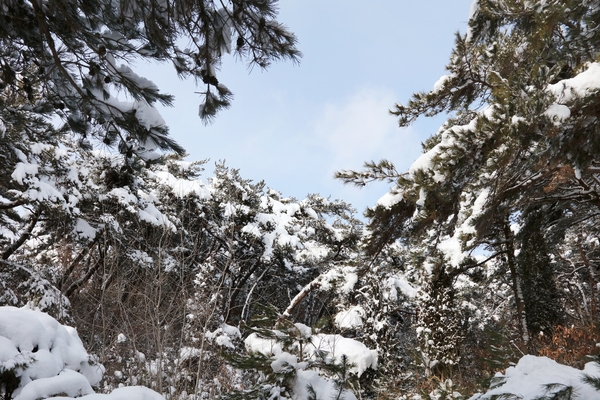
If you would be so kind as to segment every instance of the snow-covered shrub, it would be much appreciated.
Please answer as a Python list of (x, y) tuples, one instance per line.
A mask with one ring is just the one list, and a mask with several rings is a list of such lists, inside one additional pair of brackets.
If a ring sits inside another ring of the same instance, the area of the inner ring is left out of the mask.
[[(217, 393), (237, 379), (237, 372), (229, 369), (219, 354), (219, 335), (211, 340), (210, 335), (226, 324), (235, 325), (246, 322), (255, 312), (259, 301), (285, 307), (293, 294), (332, 263), (346, 258), (360, 235), (361, 226), (346, 203), (327, 200), (315, 195), (299, 201), (242, 178), (237, 171), (218, 164), (213, 178), (204, 182), (198, 178), (202, 163), (190, 163), (172, 155), (162, 165), (142, 166), (131, 186), (114, 187), (98, 201), (98, 210), (91, 210), (87, 225), (81, 222), (81, 231), (89, 233), (91, 237), (75, 241), (70, 256), (59, 263), (57, 279), (73, 303), (73, 314), (83, 339), (98, 353), (109, 372), (105, 381), (107, 391), (121, 384), (144, 384), (171, 398)], [(100, 168), (111, 160), (104, 158), (90, 165), (90, 178), (99, 186), (108, 184), (102, 178), (110, 168)], [(300, 321), (316, 317), (308, 306), (321, 305), (316, 301), (307, 302), (293, 311)], [(50, 258), (64, 246), (43, 251)], [(118, 342), (122, 333), (128, 341)]]
[(392, 258), (398, 255), (397, 251), (389, 250), (374, 265), (362, 264), (369, 267), (360, 267), (355, 269), (357, 280), (352, 290), (345, 293), (339, 291), (335, 302), (334, 326), (340, 334), (363, 342), (370, 348), (377, 350), (378, 356), (378, 370), (369, 370), (361, 376), (360, 383), (363, 396), (378, 396), (389, 395), (393, 392), (401, 392), (406, 381), (411, 375), (409, 371), (416, 345), (413, 326), (415, 313), (415, 298), (417, 291), (400, 270), (397, 265), (393, 265)]
[(40, 273), (26, 266), (6, 261), (1, 261), (4, 270), (0, 272), (0, 285), (1, 289), (0, 300), (0, 306), (6, 305), (20, 307), (27, 305), (33, 308), (39, 309), (54, 316), (60, 321), (66, 321), (70, 322), (70, 304), (68, 299), (48, 280), (42, 277)]
[(20, 400), (34, 400), (62, 394), (72, 397), (76, 397), (93, 393), (92, 387), (98, 385), (104, 372), (103, 367), (87, 354), (75, 329), (59, 324), (53, 317), (36, 310), (11, 307), (0, 307), (0, 373), (3, 378), (3, 388), (6, 398), (14, 398)]
[(354, 392), (358, 390), (356, 386), (357, 380), (367, 369), (377, 369), (377, 352), (369, 349), (357, 340), (345, 338), (341, 335), (314, 333), (310, 327), (299, 323), (294, 324), (285, 319), (279, 319), (275, 328), (259, 327), (251, 328), (252, 332), (244, 341), (247, 353), (243, 356), (232, 352), (228, 357), (231, 363), (238, 368), (255, 372), (252, 387), (232, 392), (227, 397), (248, 399), (259, 398), (284, 399), (336, 399), (357, 400)]
[(65, 400), (83, 396), (88, 400), (165, 400), (161, 395), (145, 387), (123, 387), (115, 390), (108, 394), (95, 394), (93, 388), (98, 386), (104, 374), (104, 367), (87, 353), (75, 329), (61, 324), (49, 315), (38, 310), (5, 306), (0, 308), (0, 391), (5, 399), (24, 400), (36, 400), (49, 398)]
[(596, 377), (600, 376), (600, 365), (594, 362), (587, 363), (582, 371), (559, 363), (546, 357), (538, 357), (526, 355), (513, 367), (507, 368), (504, 374), (498, 373), (492, 381), (490, 390), (483, 394), (475, 394), (469, 400), (489, 400), (501, 398), (527, 400), (550, 399), (575, 399), (596, 400), (600, 399), (600, 392), (585, 381), (585, 376)]

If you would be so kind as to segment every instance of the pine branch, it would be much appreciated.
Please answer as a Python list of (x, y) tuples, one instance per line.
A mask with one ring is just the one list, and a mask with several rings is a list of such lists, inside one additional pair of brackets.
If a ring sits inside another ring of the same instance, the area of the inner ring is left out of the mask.
[(104, 250), (100, 250), (100, 255), (93, 266), (89, 268), (87, 272), (78, 280), (74, 282), (66, 289), (65, 294), (66, 297), (70, 297), (74, 292), (82, 287), (104, 263)]
[(21, 235), (18, 240), (14, 242), (11, 246), (2, 253), (2, 259), (6, 260), (27, 241), (31, 236), (32, 232), (36, 225), (42, 213), (41, 209), (39, 207), (33, 215), (32, 214), (31, 220), (25, 230)]
[(303, 288), (292, 300), (284, 312), (280, 315), (275, 324), (275, 327), (279, 326), (283, 321), (290, 317), (291, 313), (296, 306), (311, 292), (317, 289), (321, 286), (321, 282), (323, 278), (323, 275), (320, 275), (312, 281)]
[(588, 374), (583, 374), (582, 381), (587, 384), (591, 385), (596, 391), (600, 391), (600, 377), (594, 376), (592, 376)]
[(23, 199), (19, 199), (8, 203), (0, 203), (0, 210), (5, 210), (12, 209), (17, 207), (28, 203), (30, 201)]
[(66, 281), (73, 271), (78, 264), (82, 261), (86, 254), (88, 254), (91, 249), (99, 242), (101, 236), (100, 232), (96, 232), (96, 235), (93, 241), (88, 246), (81, 250), (75, 258), (67, 268), (63, 274), (58, 285), (58, 289), (62, 289)]
[(377, 181), (385, 181), (392, 183), (396, 181), (402, 176), (407, 175), (398, 173), (394, 165), (389, 161), (384, 159), (376, 163), (372, 161), (364, 163), (364, 170), (362, 171), (344, 170), (335, 172), (334, 178), (340, 180), (345, 184), (351, 184), (359, 187), (363, 187), (370, 183)]

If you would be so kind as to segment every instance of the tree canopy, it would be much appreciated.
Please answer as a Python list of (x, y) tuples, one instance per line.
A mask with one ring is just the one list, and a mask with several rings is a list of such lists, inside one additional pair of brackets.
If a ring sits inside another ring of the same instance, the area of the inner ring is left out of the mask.
[[(168, 137), (168, 130), (153, 106), (156, 102), (172, 105), (172, 96), (164, 93), (151, 81), (135, 73), (134, 62), (170, 62), (180, 78), (192, 78), (201, 85), (199, 115), (206, 122), (215, 116), (218, 111), (230, 105), (232, 93), (217, 77), (223, 56), (232, 52), (250, 64), (265, 68), (274, 60), (287, 59), (298, 61), (300, 54), (296, 47), (296, 37), (276, 20), (276, 0), (243, 1), (135, 0), (46, 0), (41, 2), (16, 0), (6, 0), (0, 7), (0, 86), (3, 100), (0, 116), (6, 125), (16, 123), (17, 118), (32, 122), (37, 118), (59, 118), (65, 123), (60, 131), (79, 134), (83, 145), (103, 144), (110, 147), (118, 146), (121, 151), (143, 154), (157, 147), (182, 153), (184, 149)], [(10, 99), (21, 98), (18, 108)]]
[[(599, 213), (599, 148), (600, 38), (599, 34), (600, 4), (596, 1), (555, 1), (482, 0), (474, 2), (466, 34), (458, 34), (445, 76), (435, 83), (433, 90), (416, 94), (405, 104), (398, 104), (390, 112), (398, 117), (400, 126), (407, 126), (420, 117), (446, 113), (449, 119), (423, 145), (423, 152), (406, 173), (398, 173), (389, 161), (367, 163), (364, 171), (341, 171), (336, 175), (345, 182), (360, 185), (375, 179), (395, 181), (393, 189), (366, 213), (370, 219), (368, 249), (373, 255), (396, 240), (422, 249), (419, 264), (435, 278), (440, 261), (452, 287), (460, 276), (467, 276), (485, 265), (508, 272), (522, 341), (529, 347), (529, 331), (539, 331), (541, 320), (558, 324), (561, 300), (573, 296), (566, 277), (560, 281), (567, 240), (575, 235), (583, 245), (598, 233), (595, 227)], [(596, 303), (595, 277), (597, 265), (586, 263), (591, 281), (583, 283), (585, 302)], [(533, 288), (538, 284), (548, 289), (547, 294)], [(564, 287), (561, 296), (556, 293), (556, 285)]]

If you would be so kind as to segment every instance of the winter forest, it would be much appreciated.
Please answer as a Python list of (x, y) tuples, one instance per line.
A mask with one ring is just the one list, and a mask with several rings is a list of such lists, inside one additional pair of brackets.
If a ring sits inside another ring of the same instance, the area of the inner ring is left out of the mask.
[(297, 400), (472, 399), (600, 399), (600, 0), (473, 0), (466, 34), (457, 33), (446, 74), (426, 90), (389, 107), (402, 128), (421, 118), (443, 115), (444, 125), (422, 145), (422, 154), (407, 171), (398, 171), (390, 160), (366, 160), (362, 170), (338, 170), (336, 180), (368, 189), (372, 181), (388, 182), (390, 191), (363, 213), (346, 201), (315, 194), (300, 200), (243, 177), (245, 173), (221, 162), (188, 161), (185, 148), (172, 139), (155, 105), (172, 105), (173, 97), (136, 72), (135, 60), (151, 60), (173, 66), (173, 73), (197, 85), (200, 116), (181, 116), (202, 124), (219, 117), (234, 99), (219, 73), (223, 55), (232, 54), (251, 66), (267, 69), (272, 62), (299, 62), (302, 54), (295, 35), (278, 19), (277, 0), (0, 0), (0, 393), (4, 400), (72, 399), (99, 400), (177, 400), (292, 399)]

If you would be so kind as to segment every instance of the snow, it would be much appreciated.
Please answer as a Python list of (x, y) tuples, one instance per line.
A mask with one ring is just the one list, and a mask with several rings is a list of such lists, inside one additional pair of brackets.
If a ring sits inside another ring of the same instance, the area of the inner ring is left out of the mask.
[(600, 63), (596, 62), (588, 63), (588, 68), (573, 78), (563, 80), (555, 84), (548, 85), (548, 91), (554, 95), (560, 103), (565, 103), (570, 102), (576, 97), (582, 97), (591, 94), (599, 89), (600, 89)]
[(396, 204), (400, 202), (403, 198), (403, 192), (395, 189), (387, 193), (378, 200), (376, 204), (379, 206), (390, 209)]
[(244, 341), (244, 343), (247, 351), (260, 353), (269, 356), (278, 355), (282, 353), (283, 351), (282, 345), (275, 340), (261, 337), (256, 333), (251, 333)]
[(93, 393), (91, 387), (98, 384), (104, 371), (101, 365), (90, 363), (90, 359), (74, 329), (60, 324), (53, 318), (39, 311), (9, 307), (0, 307), (0, 356), (0, 370), (14, 370), (20, 380), (19, 386), (14, 393), (15, 400), (34, 400), (60, 393), (66, 393), (71, 396)]
[[(308, 207), (303, 207), (304, 212), (311, 218), (315, 220), (319, 220), (319, 217), (317, 213), (312, 208)], [(304, 200), (303, 202), (305, 202)]]
[(586, 374), (596, 377), (600, 376), (600, 367), (594, 363), (588, 363), (582, 371), (559, 363), (546, 357), (539, 357), (527, 355), (520, 359), (516, 366), (507, 368), (504, 375), (498, 373), (495, 378), (502, 383), (483, 394), (475, 394), (469, 400), (490, 400), (505, 394), (513, 394), (517, 398), (524, 400), (532, 400), (552, 393), (547, 393), (547, 385), (558, 384), (558, 389), (568, 386), (574, 387), (575, 399), (589, 400), (600, 399), (600, 393), (591, 386), (582, 382), (582, 377)]
[[(440, 142), (427, 151), (421, 154), (411, 165), (408, 169), (409, 177), (414, 179), (419, 172), (430, 174), (434, 182), (440, 183), (446, 178), (440, 171), (436, 170), (436, 159), (444, 156), (446, 149), (455, 146), (457, 137), (463, 134), (467, 134), (474, 131), (479, 117), (472, 119), (469, 123), (461, 126), (454, 126), (449, 129), (444, 129), (443, 125), (440, 132)], [(390, 209), (404, 198), (404, 194), (399, 187), (396, 187), (378, 200), (377, 205)], [(415, 211), (414, 219), (419, 217), (419, 208), (424, 205), (427, 193), (422, 187), (419, 193), (419, 198), (416, 203), (418, 207)], [(494, 108), (490, 106), (480, 111), (479, 115), (488, 118), (492, 117)]]
[(591, 95), (600, 89), (600, 62), (587, 63), (587, 69), (572, 78), (563, 80), (555, 84), (549, 85), (547, 90), (556, 98), (556, 102), (550, 105), (544, 114), (553, 120), (557, 125), (571, 116), (571, 110), (563, 103), (568, 103), (573, 101), (577, 98)]
[[(109, 394), (91, 394), (83, 397), (84, 400), (164, 400), (164, 397), (158, 393), (148, 388), (140, 386), (133, 386), (129, 387), (123, 387), (116, 389)], [(72, 400), (68, 397), (53, 397), (52, 400)]]
[(358, 276), (356, 272), (356, 268), (351, 266), (343, 266), (341, 267), (335, 267), (321, 275), (321, 288), (326, 291), (332, 289), (334, 286), (338, 288), (338, 292), (344, 294), (350, 293), (353, 289), (358, 280)]
[[(317, 395), (317, 399), (336, 399), (340, 389), (336, 388), (334, 383), (328, 380), (323, 379), (316, 371), (308, 370), (299, 370), (297, 373), (297, 378), (293, 388), (295, 396), (291, 397), (295, 400), (302, 400), (310, 398), (308, 388), (311, 387)], [(345, 390), (340, 398), (344, 400), (357, 400), (355, 396), (352, 392)]]
[(149, 173), (150, 176), (155, 178), (165, 185), (171, 188), (173, 194), (181, 198), (195, 193), (200, 199), (211, 199), (211, 192), (201, 180), (190, 180), (177, 178), (173, 175), (166, 171), (159, 171), (155, 173)]
[[(479, 11), (480, 7), (479, 6), (479, 0), (473, 0), (473, 1), (470, 7), (470, 11), (468, 19), (468, 21), (470, 21), (474, 19)], [(471, 41), (472, 37), (472, 31), (470, 25), (468, 25), (466, 35), (466, 39), (467, 41)]]
[[(362, 343), (350, 338), (345, 338), (340, 335), (334, 334), (311, 334), (311, 328), (304, 327), (298, 331), (303, 333), (305, 339), (309, 339), (310, 345), (303, 345), (303, 355), (306, 360), (319, 360), (323, 355), (327, 361), (339, 363), (345, 354), (349, 363), (353, 365), (350, 371), (356, 373), (359, 377), (368, 368), (376, 369), (378, 357), (377, 351), (369, 349)], [(275, 357), (275, 361), (285, 352), (280, 342), (273, 339), (260, 337), (257, 333), (252, 333), (244, 341), (247, 350), (251, 352), (257, 352), (269, 357)], [(297, 343), (291, 347), (300, 348), (299, 344)], [(286, 360), (291, 360), (289, 356), (285, 355)], [(278, 362), (275, 366), (281, 366)]]
[[(102, 378), (104, 371), (103, 366), (95, 362), (86, 351), (75, 329), (61, 324), (49, 315), (35, 309), (4, 306), (0, 308), (0, 373), (8, 373), (12, 371), (20, 383), (12, 395), (13, 400), (36, 400), (51, 397), (55, 399), (65, 400), (83, 396), (87, 400), (165, 400), (162, 396), (152, 390), (142, 387), (131, 387), (118, 389), (109, 394), (94, 394), (92, 387), (97, 386)], [(68, 397), (53, 397), (60, 394)]]
[(28, 175), (37, 175), (39, 166), (36, 164), (32, 164), (25, 162), (20, 162), (16, 165), (15, 169), (11, 175), (12, 179), (22, 185), (26, 179)]
[(163, 226), (167, 228), (171, 229), (171, 231), (176, 232), (176, 228), (174, 224), (162, 213), (158, 210), (154, 204), (149, 203), (144, 210), (139, 210), (138, 213), (139, 219), (157, 226)]
[(297, 356), (291, 354), (286, 352), (283, 352), (276, 356), (275, 360), (271, 362), (271, 367), (274, 372), (279, 372), (285, 369), (286, 364), (292, 366), (296, 368), (300, 368), (304, 369), (307, 365), (298, 365)]
[[(19, 394), (15, 398), (15, 400), (36, 400), (42, 398), (46, 398), (59, 393), (64, 393), (71, 397), (79, 397), (82, 395), (88, 395), (93, 393), (92, 387), (86, 378), (79, 373), (71, 370), (64, 370), (57, 375), (49, 377), (40, 378), (35, 380), (24, 386)], [(37, 362), (40, 360), (38, 355)]]
[(230, 202), (221, 205), (224, 207), (224, 211), (223, 216), (226, 218), (236, 214), (236, 210), (235, 205), (231, 204)]
[[(293, 203), (284, 203), (267, 196), (261, 198), (261, 208), (265, 210), (272, 210), (272, 212), (266, 213), (258, 213), (256, 218), (260, 225), (267, 226), (272, 225), (274, 230), (264, 233), (262, 238), (265, 248), (265, 250), (262, 256), (263, 260), (269, 260), (273, 253), (274, 247), (278, 245), (283, 246), (289, 245), (293, 248), (302, 249), (303, 245), (299, 238), (288, 231), (288, 227), (291, 226), (294, 220), (294, 216), (301, 208), (299, 204)], [(253, 231), (251, 226), (247, 230), (248, 233)]]
[(295, 323), (294, 325), (298, 330), (302, 336), (302, 337), (307, 338), (309, 338), (312, 334), (312, 328), (304, 324), (300, 323)]
[(346, 268), (342, 271), (344, 271), (344, 284), (340, 287), (341, 293), (350, 293), (354, 288), (354, 287), (358, 281), (358, 276), (353, 269), (349, 268)]
[(439, 143), (430, 150), (424, 153), (415, 160), (411, 165), (409, 169), (410, 176), (414, 177), (417, 171), (426, 171), (431, 169), (432, 163), (433, 158), (442, 151), (441, 150), (442, 145), (443, 144)]
[(565, 120), (569, 118), (571, 114), (569, 107), (559, 104), (554, 103), (543, 113), (549, 117), (557, 123)]
[[(458, 267), (468, 254), (463, 251), (462, 238), (463, 236), (475, 233), (474, 221), (482, 212), (489, 196), (489, 189), (485, 188), (479, 192), (475, 201), (471, 203), (470, 199), (461, 202), (461, 208), (459, 212), (459, 223), (454, 232), (453, 236), (444, 238), (440, 243), (438, 247), (448, 259), (449, 263), (453, 266)], [(470, 246), (469, 241), (465, 245)]]
[(305, 350), (315, 358), (318, 357), (318, 352), (326, 352), (327, 358), (339, 363), (344, 355), (347, 357), (349, 363), (354, 364), (350, 370), (360, 376), (366, 369), (371, 368), (376, 369), (378, 357), (377, 351), (368, 349), (364, 344), (353, 339), (348, 338), (335, 334), (316, 334), (311, 337), (311, 341), (314, 347), (309, 347)]
[(142, 102), (135, 101), (131, 106), (132, 110), (136, 110), (136, 117), (142, 126), (149, 130), (154, 127), (162, 127), (166, 125), (166, 123), (162, 117), (157, 109)]
[(179, 362), (184, 362), (189, 360), (195, 357), (199, 357), (200, 353), (201, 355), (201, 350), (197, 348), (184, 346), (179, 351)]
[(77, 222), (74, 230), (80, 238), (91, 239), (93, 239), (96, 235), (96, 229), (95, 229), (86, 221), (80, 218), (76, 220), (78, 221)]
[(418, 295), (418, 290), (413, 287), (403, 276), (397, 276), (395, 277), (389, 277), (386, 282), (385, 286), (387, 290), (383, 294), (385, 298), (394, 301), (398, 300), (398, 288), (402, 294), (409, 298), (414, 298)]
[(127, 207), (128, 206), (137, 203), (137, 198), (130, 192), (128, 188), (114, 188), (104, 196), (100, 196), (100, 200), (104, 200), (106, 198), (111, 197), (115, 197), (119, 202), (121, 204)]
[(49, 151), (53, 148), (51, 145), (42, 143), (33, 143), (30, 148), (32, 154), (40, 154), (45, 151)]
[[(326, 399), (331, 398), (336, 398), (339, 391), (334, 382), (323, 377), (315, 370), (308, 370), (309, 360), (320, 360), (318, 350), (324, 351), (328, 360), (340, 362), (341, 354), (347, 354), (349, 362), (357, 364), (352, 370), (360, 375), (368, 367), (376, 368), (376, 353), (366, 348), (363, 344), (351, 339), (345, 339), (338, 335), (317, 335), (311, 336), (311, 329), (301, 324), (296, 324), (302, 334), (311, 339), (312, 346), (305, 346), (303, 354), (305, 361), (298, 362), (298, 356), (282, 350), (281, 346), (273, 340), (262, 338), (253, 332), (245, 341), (248, 350), (259, 352), (272, 358), (271, 367), (274, 372), (281, 372), (291, 369), (295, 370), (295, 380), (293, 389), (292, 400), (303, 400), (309, 398), (309, 387), (313, 389), (318, 398)], [(341, 397), (347, 400), (356, 400), (355, 394), (345, 389)], [(275, 386), (272, 390), (280, 390)]]
[(444, 75), (438, 79), (434, 85), (432, 93), (436, 93), (440, 91), (449, 80), (455, 76), (455, 74), (451, 74), (447, 75)]
[(449, 264), (453, 266), (457, 266), (465, 259), (465, 254), (463, 253), (461, 244), (457, 234), (440, 242), (438, 249), (448, 258)]
[(231, 326), (227, 324), (223, 323), (219, 328), (212, 332), (207, 332), (205, 336), (208, 340), (214, 341), (218, 346), (232, 348), (230, 349), (236, 348), (232, 341), (241, 339), (241, 333), (237, 327)]
[(25, 194), (30, 200), (39, 201), (48, 200), (56, 202), (60, 202), (63, 198), (62, 193), (55, 187), (54, 183), (49, 181), (45, 178), (41, 178), (33, 180), (33, 181), (29, 190)]
[[(142, 77), (137, 74), (127, 65), (121, 64), (119, 67), (115, 68), (115, 72), (117, 72), (135, 83), (138, 88), (143, 89), (149, 89), (158, 91), (158, 86), (150, 80), (146, 78)], [(108, 55), (107, 60), (113, 61), (112, 65), (114, 66), (114, 58)]]
[[(143, 101), (136, 101), (132, 102), (122, 101), (109, 95), (108, 99), (104, 99), (104, 94), (98, 91), (94, 92), (99, 101), (109, 105), (119, 110), (124, 113), (128, 112), (135, 111), (135, 115), (141, 125), (150, 130), (154, 127), (165, 127), (166, 123), (156, 108)], [(121, 77), (131, 81), (140, 89), (158, 92), (158, 86), (148, 79), (136, 74), (129, 66), (122, 64), (117, 67), (114, 58), (109, 52), (106, 56), (106, 60), (111, 71)]]
[[(416, 159), (410, 167), (408, 171), (411, 177), (414, 177), (417, 171), (428, 171), (432, 169), (434, 164), (434, 159), (438, 156), (443, 153), (445, 148), (454, 146), (456, 134), (463, 132), (473, 131), (476, 125), (477, 118), (474, 118), (469, 124), (461, 126), (455, 126), (441, 133), (441, 139), (439, 143)], [(444, 177), (435, 175), (433, 179), (437, 182), (441, 182)]]
[[(310, 398), (309, 393), (309, 387), (313, 389), (319, 399), (329, 399), (336, 398), (339, 391), (333, 382), (320, 376), (318, 372), (313, 370), (306, 370), (308, 362), (298, 362), (296, 356), (286, 352), (282, 352), (276, 356), (271, 365), (274, 372), (279, 372), (287, 370), (291, 368), (295, 370), (296, 378), (292, 389), (293, 393), (291, 398), (295, 400), (304, 400)], [(342, 398), (346, 400), (357, 400), (352, 391), (344, 390)], [(279, 390), (276, 386), (273, 390)]]
[(365, 314), (364, 309), (359, 306), (353, 306), (346, 310), (341, 311), (336, 314), (334, 320), (336, 326), (342, 329), (349, 329), (361, 327), (363, 324), (363, 318)]

